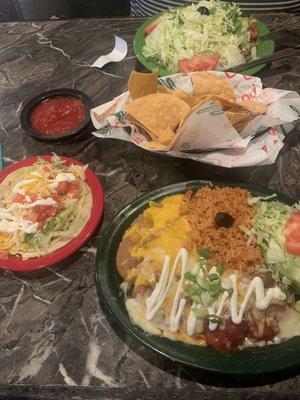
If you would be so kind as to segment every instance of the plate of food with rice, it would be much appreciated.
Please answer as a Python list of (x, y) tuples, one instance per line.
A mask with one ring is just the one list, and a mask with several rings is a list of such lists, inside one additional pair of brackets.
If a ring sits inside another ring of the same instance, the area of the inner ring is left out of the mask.
[(106, 231), (98, 249), (96, 263), (96, 278), (97, 290), (112, 317), (129, 333), (149, 348), (170, 359), (190, 366), (216, 372), (240, 374), (258, 374), (286, 369), (299, 365), (300, 338), (300, 304), (298, 297), (300, 290), (300, 204), (291, 198), (263, 187), (247, 184), (200, 181), (190, 181), (163, 187), (134, 200), (117, 215)]

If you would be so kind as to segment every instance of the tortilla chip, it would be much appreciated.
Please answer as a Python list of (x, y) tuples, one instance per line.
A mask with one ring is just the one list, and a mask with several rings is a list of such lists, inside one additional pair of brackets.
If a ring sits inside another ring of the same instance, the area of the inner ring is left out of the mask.
[(144, 126), (141, 124), (135, 119), (131, 116), (129, 116), (128, 120), (133, 124), (139, 127), (143, 134), (147, 134), (152, 141), (156, 141), (157, 140), (157, 136), (155, 135)]
[(187, 103), (190, 107), (193, 107), (199, 102), (198, 97), (193, 96), (184, 91), (185, 90), (180, 89), (176, 89), (176, 90), (172, 92), (173, 95), (181, 99)]
[(166, 145), (170, 144), (173, 139), (174, 139), (175, 135), (174, 131), (173, 131), (169, 128), (166, 129), (161, 131), (160, 131), (158, 136), (158, 140), (160, 144)]
[(145, 96), (149, 94), (156, 93), (157, 91), (157, 79), (158, 75), (157, 71), (150, 73), (140, 73), (136, 71), (132, 71), (132, 72), (129, 78), (128, 85), (128, 89), (132, 98), (134, 99)]
[(144, 148), (151, 150), (164, 150), (166, 147), (166, 145), (164, 145), (156, 141), (150, 141), (152, 142), (148, 142), (143, 145)]
[(212, 73), (206, 72), (197, 72), (192, 74), (192, 78), (195, 96), (210, 95), (219, 95), (229, 99), (236, 100), (234, 92), (231, 86), (227, 82), (226, 80)]
[(154, 94), (150, 94), (141, 98), (136, 99), (126, 105), (125, 108), (126, 112), (153, 135), (151, 137), (155, 136), (160, 143), (160, 135), (163, 141), (166, 142), (166, 132), (168, 132), (170, 138), (170, 131), (175, 131), (181, 119), (190, 108), (184, 101), (173, 95), (161, 93)]
[(244, 113), (242, 112), (238, 113), (230, 111), (224, 111), (225, 114), (231, 123), (233, 125), (241, 122), (250, 117), (248, 113)]
[(245, 107), (251, 112), (259, 114), (265, 114), (267, 109), (267, 106), (263, 104), (255, 102), (256, 101), (244, 101), (240, 103)]
[(157, 92), (160, 93), (172, 94), (173, 92), (174, 91), (170, 89), (163, 85), (158, 85), (157, 88)]

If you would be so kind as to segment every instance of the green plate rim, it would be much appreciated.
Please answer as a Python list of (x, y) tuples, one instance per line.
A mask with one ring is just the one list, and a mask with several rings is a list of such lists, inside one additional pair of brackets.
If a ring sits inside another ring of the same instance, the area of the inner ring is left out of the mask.
[[(158, 66), (153, 62), (148, 60), (144, 57), (142, 53), (142, 49), (144, 44), (145, 34), (144, 35), (145, 29), (151, 21), (157, 18), (161, 13), (158, 13), (147, 19), (137, 30), (134, 37), (133, 46), (134, 52), (136, 56), (139, 61), (144, 67), (150, 71), (158, 71), (159, 76), (163, 76), (172, 75), (172, 73), (166, 69)], [(259, 40), (257, 52), (258, 56), (264, 56), (273, 54), (275, 50), (275, 44), (274, 40), (269, 40), (263, 41)], [(243, 75), (248, 75), (253, 76), (266, 67), (267, 64), (260, 64), (260, 65), (250, 68), (242, 72)], [(265, 24), (265, 23), (260, 20), (256, 19), (259, 32), (260, 36), (261, 35), (271, 32)]]
[(295, 204), (296, 200), (273, 190), (256, 185), (247, 183), (192, 180), (173, 184), (159, 188), (139, 197), (124, 207), (115, 217), (104, 232), (97, 250), (95, 276), (97, 292), (108, 312), (116, 323), (122, 327), (127, 333), (151, 350), (175, 362), (210, 372), (235, 375), (254, 375), (266, 373), (272, 373), (297, 367), (300, 363), (300, 337), (296, 337), (276, 345), (270, 345), (260, 348), (248, 348), (236, 353), (220, 353), (210, 348), (191, 345), (148, 334), (131, 323), (126, 310), (123, 297), (121, 296), (119, 286), (121, 279), (116, 271), (115, 260), (116, 251), (124, 232), (134, 219), (147, 207), (150, 200), (157, 201), (168, 195), (185, 192), (188, 188), (196, 189), (204, 186), (237, 187), (247, 189), (254, 195), (266, 196), (275, 193), (279, 201), (289, 205)]

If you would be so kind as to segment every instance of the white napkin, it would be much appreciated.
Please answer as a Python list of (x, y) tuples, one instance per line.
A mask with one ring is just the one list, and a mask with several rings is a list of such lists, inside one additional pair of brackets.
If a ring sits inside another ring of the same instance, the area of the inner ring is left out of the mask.
[(110, 62), (118, 62), (124, 59), (127, 54), (128, 49), (127, 42), (123, 39), (115, 35), (115, 44), (114, 48), (109, 54), (100, 56), (92, 65), (92, 67), (102, 68), (105, 65)]

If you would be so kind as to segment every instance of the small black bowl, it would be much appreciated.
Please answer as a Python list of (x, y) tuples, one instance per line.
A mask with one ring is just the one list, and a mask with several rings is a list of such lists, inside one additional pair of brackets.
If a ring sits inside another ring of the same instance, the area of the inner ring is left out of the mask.
[[(72, 139), (82, 134), (86, 131), (88, 127), (91, 123), (90, 110), (93, 106), (91, 99), (87, 95), (80, 91), (71, 89), (66, 89), (62, 88), (60, 89), (56, 89), (44, 92), (33, 97), (27, 100), (23, 107), (21, 112), (20, 119), (21, 126), (25, 133), (38, 140), (48, 142), (58, 142)], [(42, 134), (33, 129), (30, 123), (30, 116), (34, 109), (43, 101), (50, 98), (59, 97), (63, 96), (68, 97), (74, 97), (80, 99), (84, 103), (86, 110), (85, 117), (83, 121), (78, 125), (70, 131), (60, 134), (56, 134), (52, 135)]]

